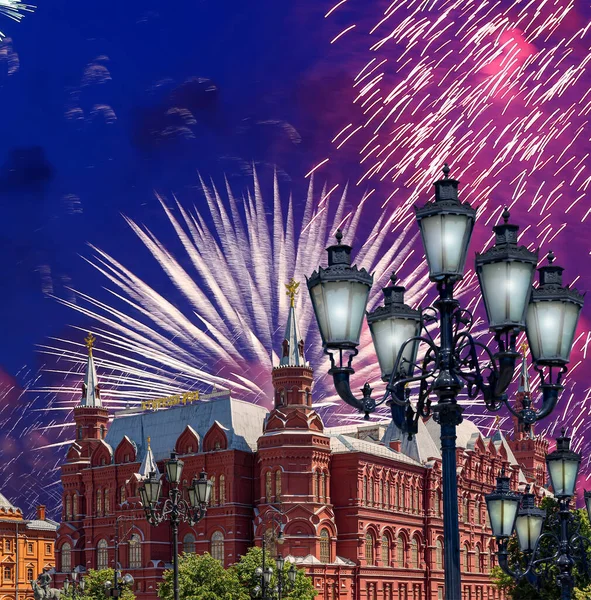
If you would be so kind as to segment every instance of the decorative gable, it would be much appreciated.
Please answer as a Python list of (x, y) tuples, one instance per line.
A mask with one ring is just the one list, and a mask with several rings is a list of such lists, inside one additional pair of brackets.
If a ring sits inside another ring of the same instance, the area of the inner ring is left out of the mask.
[(197, 453), (200, 449), (200, 439), (198, 434), (189, 424), (185, 429), (178, 439), (175, 446), (175, 451), (179, 454), (183, 455)]
[(96, 446), (92, 454), (91, 459), (91, 466), (94, 467), (103, 466), (112, 464), (113, 460), (113, 450), (104, 440), (100, 440)]
[(137, 447), (135, 443), (128, 436), (124, 436), (117, 448), (115, 452), (115, 463), (119, 464), (126, 463), (131, 463), (136, 462), (137, 458)]
[(224, 450), (228, 448), (228, 441), (225, 428), (216, 420), (214, 423), (206, 434), (203, 441), (203, 452), (209, 452), (219, 450)]

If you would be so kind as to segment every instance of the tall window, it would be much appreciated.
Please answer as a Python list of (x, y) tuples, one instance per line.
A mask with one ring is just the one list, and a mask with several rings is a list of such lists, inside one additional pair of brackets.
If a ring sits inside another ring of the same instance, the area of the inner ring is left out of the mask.
[(126, 492), (124, 484), (120, 489), (120, 503), (122, 504), (126, 502)]
[(468, 543), (465, 543), (463, 547), (463, 565), (464, 571), (468, 572), (469, 570), (469, 547)]
[(419, 568), (418, 540), (416, 538), (412, 538), (410, 546), (411, 548), (411, 567), (414, 568)]
[(367, 565), (374, 565), (374, 540), (372, 534), (368, 532), (365, 539), (365, 556)]
[(320, 562), (325, 564), (331, 562), (330, 557), (330, 538), (329, 533), (327, 529), (322, 529), (320, 536)]
[(108, 545), (106, 539), (101, 539), (97, 545), (97, 570), (107, 569), (109, 565), (108, 564)]
[(367, 504), (367, 488), (368, 484), (367, 475), (363, 477), (362, 498), (362, 504), (365, 505)]
[(268, 470), (265, 477), (265, 490), (266, 500), (269, 504), (272, 500), (272, 473)]
[(66, 499), (65, 506), (66, 520), (70, 520), (71, 518), (71, 496), (67, 494)]
[(109, 514), (110, 510), (110, 503), (109, 490), (105, 488), (104, 493), (104, 513), (105, 515)]
[(195, 553), (195, 538), (192, 534), (188, 534), (184, 536), (183, 543), (183, 551), (186, 553)]
[(399, 487), (398, 482), (394, 482), (394, 504), (396, 509), (399, 508), (400, 503), (399, 502)]
[(69, 543), (64, 543), (61, 548), (61, 571), (67, 573), (71, 572), (71, 547)]
[(224, 559), (224, 536), (219, 530), (213, 533), (211, 540), (211, 556), (215, 559), (219, 560), (223, 565)]
[(27, 574), (27, 581), (32, 581), (34, 578), (35, 580), (34, 574), (34, 570), (32, 567), (28, 567), (26, 572)]
[(219, 478), (219, 501), (222, 505), (226, 503), (226, 494), (225, 479), (225, 475), (221, 474)]
[(82, 439), (83, 437), (83, 428), (84, 427), (80, 426), (78, 428), (78, 439)]
[(75, 493), (72, 496), (72, 515), (74, 519), (76, 519), (78, 515), (78, 497)]
[(385, 489), (385, 508), (389, 509), (390, 505), (390, 492), (391, 494), (390, 482), (386, 480)]
[(397, 567), (405, 567), (405, 545), (404, 538), (400, 535), (397, 539)]
[(381, 539), (381, 561), (384, 566), (390, 566), (389, 548), (390, 550), (389, 538), (384, 534)]
[(326, 491), (326, 475), (323, 471), (320, 476), (321, 478), (321, 484), (320, 488), (321, 500), (326, 501), (327, 494)]
[(372, 507), (374, 504), (374, 486), (375, 486), (373, 477), (369, 477), (369, 503)]
[(418, 487), (417, 486), (414, 490), (415, 496), (415, 508), (416, 512), (419, 512), (421, 507), (420, 506), (420, 491)]
[(477, 545), (475, 548), (474, 563), (475, 561), (475, 572), (480, 574), (481, 570), (481, 554), (480, 547)]
[(315, 470), (312, 473), (312, 482), (313, 488), (312, 493), (314, 501), (317, 501), (319, 493), (318, 486), (318, 481)]
[(277, 470), (275, 473), (275, 491), (276, 501), (280, 501), (281, 500), (282, 492), (282, 475), (281, 470)]
[(133, 534), (129, 541), (129, 568), (142, 568), (141, 543), (141, 537), (137, 534)]
[(379, 489), (378, 502), (381, 508), (382, 507), (384, 506), (384, 484), (383, 480), (379, 480)]
[(321, 485), (321, 474), (319, 470), (316, 474), (317, 484), (316, 486), (317, 490), (317, 495), (316, 500), (319, 501), (321, 500), (322, 489)]
[(443, 569), (443, 545), (440, 539), (439, 538), (436, 542), (436, 568), (439, 569)]
[(436, 490), (435, 493), (435, 499), (434, 503), (435, 513), (436, 516), (441, 516), (441, 494), (440, 490)]
[(466, 523), (470, 522), (469, 521), (469, 505), (468, 498), (464, 498), (463, 503), (463, 521)]
[(102, 512), (102, 490), (98, 489), (96, 493), (96, 514), (97, 516), (101, 516)]
[(3, 572), (5, 581), (6, 580), (12, 580), (13, 578), (13, 571), (12, 566), (6, 566), (5, 564)]
[(476, 501), (475, 503), (474, 518), (476, 524), (479, 525), (481, 524), (481, 505), (480, 501)]
[(5, 546), (5, 552), (10, 552), (12, 547), (11, 540), (9, 539), (5, 539), (4, 548)]
[(213, 475), (210, 479), (212, 483), (210, 498), (210, 505), (213, 506), (217, 505), (217, 496), (216, 477), (214, 476)]

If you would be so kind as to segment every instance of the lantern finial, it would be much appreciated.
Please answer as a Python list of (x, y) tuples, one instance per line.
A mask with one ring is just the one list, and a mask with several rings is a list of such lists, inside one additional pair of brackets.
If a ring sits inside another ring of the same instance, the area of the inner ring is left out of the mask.
[(343, 234), (340, 228), (338, 228), (335, 234), (335, 236), (338, 245), (341, 245), (342, 237), (343, 239)]
[(394, 285), (395, 285), (398, 280), (398, 278), (396, 272), (397, 271), (392, 271), (392, 273), (390, 277), (391, 284)]
[(555, 256), (553, 252), (554, 251), (549, 251), (548, 255), (547, 256), (548, 263), (551, 264), (553, 263), (556, 257)]
[(503, 211), (502, 216), (503, 219), (505, 224), (509, 222), (508, 221), (510, 217), (510, 213), (507, 206), (505, 206)]
[(448, 178), (450, 170), (450, 168), (447, 162), (445, 162), (443, 167), (442, 170), (445, 179), (447, 179)]

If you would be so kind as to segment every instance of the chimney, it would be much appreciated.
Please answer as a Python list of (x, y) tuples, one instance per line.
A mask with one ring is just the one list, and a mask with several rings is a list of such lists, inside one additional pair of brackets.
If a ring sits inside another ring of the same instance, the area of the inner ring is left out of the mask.
[(37, 520), (45, 521), (46, 519), (46, 506), (44, 505), (39, 505), (37, 508)]
[(391, 440), (389, 445), (391, 449), (397, 452), (401, 452), (401, 440)]

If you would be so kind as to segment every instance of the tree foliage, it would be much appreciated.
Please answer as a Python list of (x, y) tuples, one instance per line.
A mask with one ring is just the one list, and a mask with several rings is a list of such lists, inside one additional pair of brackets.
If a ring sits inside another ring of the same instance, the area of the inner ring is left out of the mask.
[[(255, 588), (260, 585), (260, 578), (256, 573), (256, 569), (262, 566), (262, 549), (253, 547), (234, 565), (225, 570), (220, 562), (207, 553), (201, 555), (186, 553), (179, 557), (179, 585), (180, 597), (184, 600), (249, 600), (256, 597)], [(316, 595), (312, 582), (302, 569), (298, 570), (293, 590), (283, 589), (282, 598), (286, 600), (313, 600)], [(173, 572), (169, 570), (164, 573), (164, 581), (159, 587), (158, 596), (163, 600), (173, 600)], [(265, 565), (274, 569), (270, 586), (273, 590), (278, 584), (276, 562), (268, 556)], [(291, 565), (287, 562), (284, 568), (283, 581), (288, 582), (288, 572)]]
[[(81, 600), (105, 600), (106, 596), (105, 591), (105, 582), (109, 581), (113, 583), (115, 574), (113, 569), (108, 569), (96, 570), (90, 569), (84, 576), (84, 581), (85, 585), (84, 594), (76, 596)], [(136, 597), (130, 586), (124, 586), (121, 600), (135, 600)], [(71, 586), (68, 593), (62, 592), (61, 598), (67, 600), (73, 600), (73, 590)]]
[[(536, 580), (523, 578), (518, 583), (511, 577), (503, 572), (501, 568), (497, 566), (491, 571), (491, 578), (498, 588), (504, 591), (507, 598), (514, 600), (555, 600), (561, 596), (559, 587), (555, 579), (559, 571), (551, 560), (546, 566), (540, 565), (544, 575)], [(575, 565), (573, 572), (575, 587), (572, 597), (578, 600), (588, 600), (591, 596), (591, 571), (586, 569), (585, 561), (578, 560)], [(558, 502), (552, 498), (543, 498), (540, 507), (548, 511), (542, 533), (553, 533), (559, 536), (559, 528), (556, 524), (552, 524), (552, 516), (557, 514), (559, 509)], [(581, 509), (571, 510), (574, 520), (570, 526), (570, 531), (576, 531), (579, 527), (579, 533), (586, 537), (591, 538), (591, 528), (586, 511)], [(525, 570), (526, 564), (525, 557), (519, 550), (517, 540), (514, 538), (509, 541), (508, 548), (510, 566), (518, 562)], [(557, 551), (556, 541), (547, 538), (541, 541), (536, 558), (551, 556)], [(586, 561), (591, 567), (591, 551), (587, 550)]]

